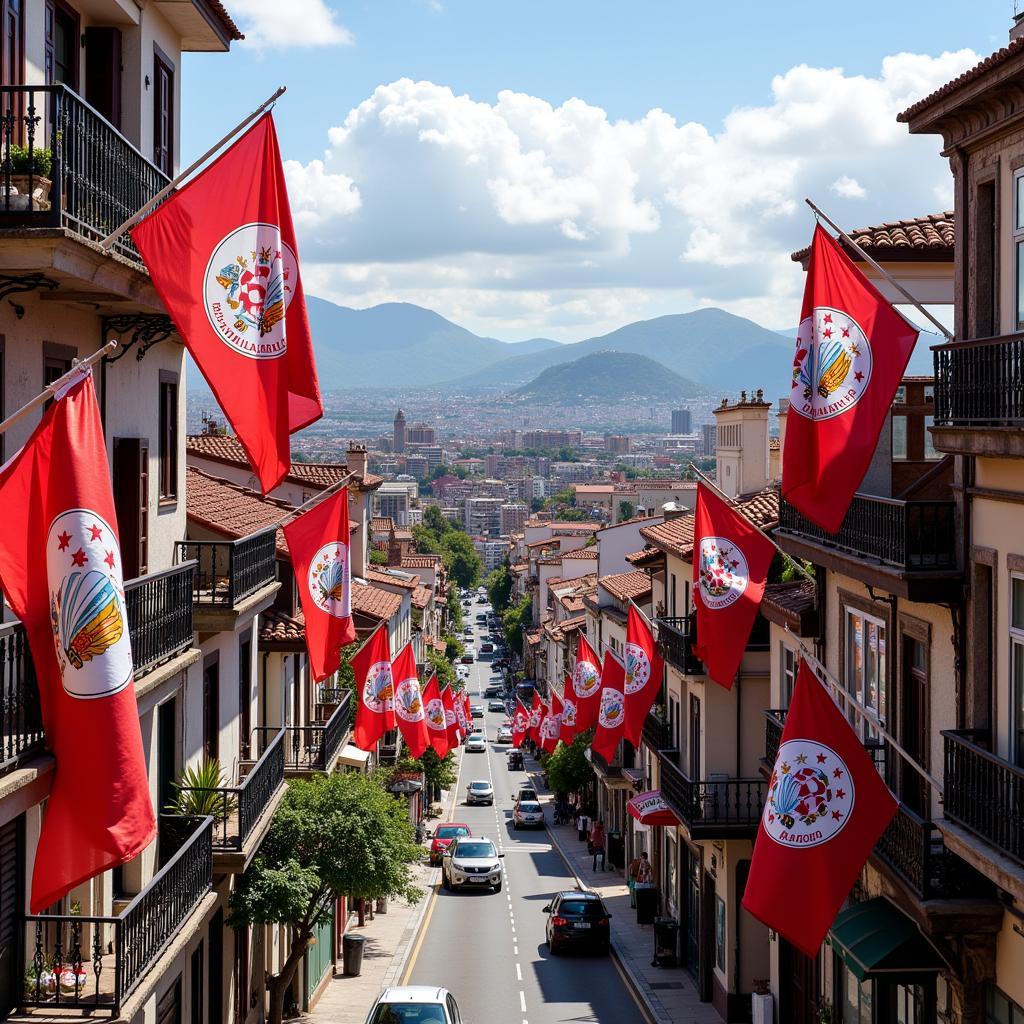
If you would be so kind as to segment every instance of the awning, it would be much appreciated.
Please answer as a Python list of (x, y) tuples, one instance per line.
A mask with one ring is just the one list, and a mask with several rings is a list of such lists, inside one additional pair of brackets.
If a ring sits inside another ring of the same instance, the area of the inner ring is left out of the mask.
[(914, 922), (884, 897), (877, 897), (849, 907), (837, 916), (830, 932), (834, 948), (858, 980), (862, 981), (871, 979), (896, 980), (902, 977), (913, 978), (942, 971), (947, 967), (939, 953)]
[(630, 815), (642, 824), (650, 826), (674, 826), (679, 824), (679, 820), (667, 804), (658, 789), (638, 794), (626, 803), (626, 807)]
[(346, 744), (339, 755), (339, 763), (351, 767), (364, 769), (370, 757), (370, 752), (362, 750), (350, 744)]
[(631, 783), (634, 788), (639, 790), (642, 785), (646, 782), (646, 774), (644, 771), (624, 767), (621, 774)]

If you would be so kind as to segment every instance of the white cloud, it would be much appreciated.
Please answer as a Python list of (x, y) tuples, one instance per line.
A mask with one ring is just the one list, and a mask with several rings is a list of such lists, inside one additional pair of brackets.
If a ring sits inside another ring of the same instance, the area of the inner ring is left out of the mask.
[(337, 21), (335, 14), (324, 0), (289, 0), (285, 3), (269, 3), (264, 0), (232, 0), (231, 10), (245, 36), (245, 44), (258, 49), (351, 45), (354, 41), (354, 35)]
[(788, 254), (808, 241), (813, 222), (802, 198), (830, 199), (828, 213), (851, 228), (942, 209), (951, 190), (950, 172), (935, 138), (910, 136), (895, 114), (977, 61), (969, 50), (937, 56), (898, 54), (884, 59), (876, 76), (848, 75), (840, 68), (795, 67), (773, 79), (769, 104), (735, 108), (718, 128), (679, 120), (657, 108), (634, 120), (611, 120), (604, 110), (575, 97), (557, 107), (535, 96), (504, 90), (492, 103), (457, 94), (443, 85), (403, 79), (378, 87), (329, 131), (324, 159), (288, 166), (288, 177), (310, 290), (355, 306), (396, 299), (421, 302), (489, 334), (548, 333), (574, 339), (631, 319), (715, 304), (777, 327), (792, 325), (803, 280)]

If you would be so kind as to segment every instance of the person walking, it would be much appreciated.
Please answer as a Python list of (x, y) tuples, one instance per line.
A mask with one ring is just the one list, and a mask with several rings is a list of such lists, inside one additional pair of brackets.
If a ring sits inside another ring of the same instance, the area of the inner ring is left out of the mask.
[(582, 811), (582, 806), (576, 820), (576, 824), (578, 835), (579, 842), (586, 841), (589, 828), (589, 817)]
[[(605, 870), (605, 833), (602, 821), (598, 820), (591, 831), (590, 836), (590, 845), (593, 855), (592, 871)], [(598, 868), (597, 864), (599, 857), (601, 862), (601, 868)]]
[(630, 863), (627, 872), (627, 886), (629, 891), (630, 901), (630, 908), (636, 908), (635, 891), (635, 886), (641, 858), (638, 854)]
[[(641, 852), (639, 858), (639, 862), (636, 875), (635, 884), (646, 886), (651, 885), (653, 874), (653, 870), (646, 852)], [(634, 892), (634, 907), (635, 905), (635, 890)]]

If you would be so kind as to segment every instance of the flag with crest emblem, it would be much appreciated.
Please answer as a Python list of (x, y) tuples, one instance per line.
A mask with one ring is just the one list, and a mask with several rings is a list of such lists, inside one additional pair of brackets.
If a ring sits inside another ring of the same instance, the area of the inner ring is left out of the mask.
[(388, 637), (386, 624), (379, 625), (351, 659), (359, 700), (357, 706), (353, 743), (362, 750), (371, 751), (383, 735), (396, 727), (394, 705), (394, 687)]
[(664, 670), (664, 664), (649, 623), (633, 602), (630, 602), (627, 619), (626, 640), (624, 651), (625, 659), (625, 717), (624, 736), (634, 746), (639, 746), (644, 722), (649, 712), (661, 693)]

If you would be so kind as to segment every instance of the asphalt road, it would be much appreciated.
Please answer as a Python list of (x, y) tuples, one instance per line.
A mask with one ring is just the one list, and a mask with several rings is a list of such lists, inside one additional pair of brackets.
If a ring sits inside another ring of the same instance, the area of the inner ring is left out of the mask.
[[(616, 1024), (638, 1024), (646, 1020), (610, 957), (591, 953), (572, 953), (551, 958), (545, 942), (543, 908), (556, 890), (575, 887), (563, 861), (543, 831), (513, 831), (511, 823), (512, 802), (520, 784), (530, 784), (527, 772), (510, 772), (506, 766), (506, 747), (494, 743), (497, 727), (506, 716), (487, 712), (483, 721), (489, 741), (487, 754), (463, 754), (453, 820), (467, 823), (475, 835), (487, 835), (505, 852), (503, 892), (438, 890), (426, 912), (425, 928), (404, 984), (442, 985), (454, 993), (465, 1024), (555, 1024), (561, 1022)], [(495, 793), (495, 806), (465, 806), (465, 791), (470, 780), (491, 779)], [(488, 704), (480, 695), (491, 677), (489, 654), (475, 663), (468, 685), (472, 703)], [(476, 629), (476, 651), (481, 631), (472, 620), (487, 607), (474, 602), (467, 617)]]

